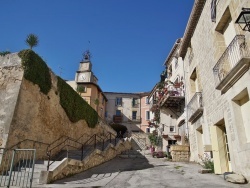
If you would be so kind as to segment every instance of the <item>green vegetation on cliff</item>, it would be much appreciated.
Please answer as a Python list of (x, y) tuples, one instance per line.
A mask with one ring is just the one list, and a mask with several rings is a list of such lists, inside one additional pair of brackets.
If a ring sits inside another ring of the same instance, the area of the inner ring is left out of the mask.
[(22, 64), (24, 71), (24, 78), (30, 81), (35, 84), (36, 84), (40, 87), (40, 91), (46, 95), (50, 91), (51, 87), (51, 78), (49, 69), (47, 65), (40, 56), (35, 53), (34, 51), (30, 50), (23, 50), (18, 53), (19, 56), (22, 60)]
[[(57, 77), (58, 83), (57, 81), (57, 86), (59, 93), (60, 99), (60, 103), (66, 113), (71, 122), (76, 122), (82, 119), (86, 120), (88, 126), (94, 128), (98, 121), (98, 115), (96, 111), (76, 92), (63, 80), (59, 77)], [(42, 59), (42, 58), (33, 51), (29, 49), (30, 50), (24, 50), (19, 52), (18, 54), (22, 61), (22, 65), (24, 70), (24, 78), (35, 84), (39, 86), (41, 92), (47, 95), (50, 90), (52, 86), (50, 71), (46, 63)]]
[(64, 80), (59, 77), (57, 77), (58, 81), (57, 82), (57, 86), (59, 93), (61, 106), (63, 107), (67, 115), (72, 122), (76, 122), (82, 119), (85, 119), (89, 127), (94, 128), (98, 121), (98, 115), (96, 111), (76, 92), (74, 91), (72, 87), (67, 84)]

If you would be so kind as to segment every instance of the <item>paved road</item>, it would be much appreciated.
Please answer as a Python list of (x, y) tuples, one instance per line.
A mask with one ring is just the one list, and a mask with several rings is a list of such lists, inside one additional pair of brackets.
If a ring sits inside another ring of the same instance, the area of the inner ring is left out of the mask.
[(161, 159), (153, 158), (148, 154), (145, 159), (136, 158), (132, 159), (116, 158), (95, 168), (89, 170), (62, 180), (57, 181), (52, 184), (44, 186), (42, 187), (75, 187), (93, 187), (116, 188), (179, 188), (242, 188), (250, 188), (249, 184), (240, 185), (227, 182), (221, 176), (213, 174), (199, 174), (198, 171), (201, 167), (200, 165), (193, 163), (170, 162), (165, 159)]

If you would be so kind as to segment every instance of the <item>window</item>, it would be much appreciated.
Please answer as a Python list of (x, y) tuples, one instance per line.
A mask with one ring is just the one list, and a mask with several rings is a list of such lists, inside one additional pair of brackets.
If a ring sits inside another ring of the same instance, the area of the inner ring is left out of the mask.
[(178, 59), (176, 57), (174, 60), (175, 66), (175, 71), (178, 67)]
[(121, 116), (121, 110), (116, 110), (116, 114), (117, 116)]
[(86, 93), (87, 91), (87, 87), (82, 85), (78, 85), (77, 88), (77, 92), (82, 93)]
[(137, 98), (133, 98), (132, 102), (132, 106), (136, 106), (138, 103), (138, 99)]
[(118, 98), (116, 98), (116, 102), (115, 105), (118, 106), (122, 106), (122, 98), (120, 97)]
[(195, 68), (190, 77), (190, 81), (191, 93), (194, 94), (195, 92), (199, 92), (200, 90), (198, 82), (197, 73), (196, 68)]
[(170, 132), (174, 132), (175, 131), (175, 127), (174, 126), (170, 126)]
[(146, 133), (150, 133), (150, 128), (146, 128)]
[(150, 120), (150, 111), (146, 111), (146, 120)]
[(168, 140), (168, 145), (172, 145), (176, 144), (176, 140)]
[(104, 96), (102, 96), (102, 104), (104, 104), (105, 98), (104, 100)]
[(172, 75), (172, 65), (170, 65), (167, 71), (168, 73), (168, 77), (169, 79)]
[(150, 98), (146, 97), (146, 104), (149, 104), (149, 99)]
[(108, 112), (106, 110), (105, 112), (105, 116), (107, 119), (108, 115)]
[(136, 120), (137, 111), (132, 111), (132, 120)]

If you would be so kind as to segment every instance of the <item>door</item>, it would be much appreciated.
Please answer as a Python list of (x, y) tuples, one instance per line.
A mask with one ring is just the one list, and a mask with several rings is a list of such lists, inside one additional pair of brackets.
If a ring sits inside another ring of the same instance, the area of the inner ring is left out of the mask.
[(216, 124), (215, 126), (211, 126), (210, 131), (211, 129), (212, 152), (213, 150), (214, 166), (215, 174), (221, 174), (230, 170), (231, 170), (230, 165), (231, 167), (230, 160), (230, 154), (229, 152), (228, 141), (225, 126), (226, 125), (217, 126)]

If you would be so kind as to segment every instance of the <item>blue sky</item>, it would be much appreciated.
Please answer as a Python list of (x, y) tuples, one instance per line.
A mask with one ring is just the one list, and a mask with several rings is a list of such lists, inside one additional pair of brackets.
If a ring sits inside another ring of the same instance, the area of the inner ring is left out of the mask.
[(38, 35), (39, 39), (39, 46), (35, 47), (34, 51), (40, 55), (54, 72), (59, 76), (61, 66), (61, 78), (69, 80), (73, 80), (82, 58), (82, 54), (85, 50), (89, 49), (92, 55), (93, 72), (98, 78), (98, 83), (103, 91), (114, 92), (143, 92), (150, 91), (160, 79), (160, 74), (164, 69), (163, 64), (177, 38), (182, 38), (194, 1), (192, 0), (38, 0), (11, 0), (9, 1), (2, 1), (0, 15), (1, 19), (0, 42), (0, 51), (7, 51), (16, 52), (28, 48), (25, 43), (26, 36), (31, 33)]

